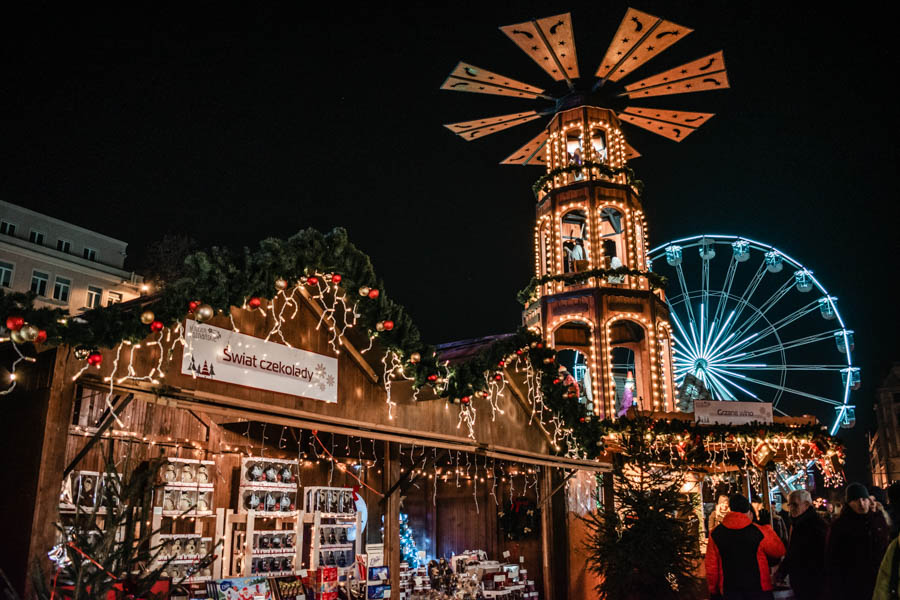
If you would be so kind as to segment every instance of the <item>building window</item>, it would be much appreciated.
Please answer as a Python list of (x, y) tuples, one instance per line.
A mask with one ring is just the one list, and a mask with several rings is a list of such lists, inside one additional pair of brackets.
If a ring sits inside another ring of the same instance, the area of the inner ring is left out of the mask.
[(83, 257), (88, 260), (93, 261), (97, 261), (97, 250), (85, 247), (83, 251)]
[(63, 302), (68, 302), (71, 284), (71, 280), (69, 279), (57, 276), (55, 280), (55, 283), (53, 291), (53, 299)]
[(88, 286), (87, 291), (87, 300), (86, 307), (92, 309), (101, 307), (102, 293), (102, 289), (94, 286)]
[(41, 232), (35, 230), (31, 230), (29, 237), (29, 242), (37, 244), (42, 245), (44, 241), (44, 234)]
[(59, 239), (57, 242), (57, 250), (66, 253), (70, 253), (71, 249), (71, 242), (66, 240)]
[(48, 274), (37, 271), (33, 271), (31, 286), (31, 291), (39, 296), (46, 296), (49, 278)]
[(121, 303), (123, 299), (122, 293), (118, 292), (112, 291), (108, 292), (107, 307), (117, 303)]
[(0, 287), (10, 287), (14, 268), (12, 264), (4, 262), (0, 262)]
[(0, 234), (8, 235), (12, 236), (15, 235), (16, 225), (5, 221), (0, 221)]

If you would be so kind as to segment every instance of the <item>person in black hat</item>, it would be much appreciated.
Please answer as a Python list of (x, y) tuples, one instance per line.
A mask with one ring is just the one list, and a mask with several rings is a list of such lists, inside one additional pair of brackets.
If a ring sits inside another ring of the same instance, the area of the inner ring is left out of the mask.
[(706, 568), (707, 583), (711, 598), (723, 598), (727, 600), (771, 600), (773, 596), (768, 560), (781, 558), (785, 553), (784, 545), (770, 526), (757, 524), (752, 521), (753, 510), (747, 498), (738, 493), (729, 498), (730, 511), (711, 533), (707, 547)]
[(845, 506), (840, 515), (831, 526), (826, 546), (825, 561), (828, 590), (834, 600), (854, 598), (871, 598), (882, 557), (888, 544), (888, 526), (880, 512), (871, 512), (869, 493), (866, 487), (859, 483), (850, 483), (845, 490)]

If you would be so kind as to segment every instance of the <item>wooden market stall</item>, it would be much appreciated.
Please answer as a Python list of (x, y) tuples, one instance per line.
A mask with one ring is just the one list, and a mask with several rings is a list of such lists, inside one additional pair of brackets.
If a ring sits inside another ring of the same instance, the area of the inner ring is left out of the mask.
[[(247, 559), (237, 562), (253, 535), (246, 500), (251, 459), (281, 461), (296, 472), (300, 493), (274, 527), (291, 529), (295, 512), (304, 514), (303, 490), (318, 487), (356, 487), (368, 508), (368, 521), (355, 553), (366, 552), (366, 544), (382, 543), (395, 590), (400, 572), (399, 513), (406, 512), (420, 548), (433, 558), (469, 550), (483, 550), (492, 558), (522, 562), (543, 598), (568, 598), (566, 499), (558, 484), (573, 470), (604, 471), (608, 464), (558, 457), (549, 434), (536, 421), (522, 377), (510, 371), (510, 385), (496, 397), (495, 415), (482, 411), (469, 430), (460, 419), (460, 406), (439, 398), (416, 395), (409, 382), (385, 378), (384, 352), (376, 346), (363, 353), (363, 341), (348, 334), (337, 346), (328, 327), (320, 327), (321, 306), (307, 297), (295, 319), (283, 322), (278, 344), (261, 342), (273, 328), (273, 315), (233, 307), (231, 316), (220, 314), (202, 325), (205, 332), (236, 337), (229, 342), (261, 357), (274, 350), (306, 352), (320, 374), (296, 374), (319, 387), (305, 396), (264, 389), (269, 383), (238, 384), (227, 381), (222, 354), (202, 357), (200, 347), (153, 335), (140, 344), (103, 349), (99, 366), (86, 369), (73, 348), (62, 346), (42, 351), (19, 371), (19, 386), (6, 398), (11, 450), (2, 467), (5, 481), (15, 481), (17, 493), (2, 498), (0, 506), (10, 523), (2, 552), (3, 569), (21, 592), (31, 565), (45, 563), (48, 550), (57, 542), (57, 524), (77, 502), (79, 474), (101, 474), (110, 460), (125, 474), (150, 458), (165, 457), (179, 469), (190, 469), (191, 482), (199, 482), (198, 468), (205, 474), (199, 488), (204, 510), (177, 519), (180, 488), (171, 483), (173, 506), (160, 506), (158, 523), (169, 537), (196, 535), (205, 544), (225, 540), (224, 554), (207, 575), (213, 577), (249, 570)], [(539, 531), (525, 539), (510, 541), (498, 523), (503, 506), (522, 497), (541, 507)], [(301, 565), (276, 562), (274, 570), (298, 569)], [(296, 558), (307, 566), (312, 558), (298, 549)], [(286, 376), (286, 361), (275, 376)], [(304, 536), (302, 523), (294, 529)]]

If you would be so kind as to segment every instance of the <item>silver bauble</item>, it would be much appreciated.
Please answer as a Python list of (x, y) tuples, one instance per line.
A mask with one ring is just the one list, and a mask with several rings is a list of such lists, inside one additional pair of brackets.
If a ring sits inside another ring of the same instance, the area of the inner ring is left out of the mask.
[(204, 322), (210, 320), (214, 315), (214, 309), (208, 304), (202, 304), (198, 306), (195, 312), (196, 320), (199, 322)]

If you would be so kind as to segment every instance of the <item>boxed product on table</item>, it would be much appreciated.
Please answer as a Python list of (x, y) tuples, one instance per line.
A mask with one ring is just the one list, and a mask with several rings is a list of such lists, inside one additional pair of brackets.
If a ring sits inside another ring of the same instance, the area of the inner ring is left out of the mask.
[(271, 594), (267, 578), (263, 576), (251, 576), (247, 577), (230, 578), (210, 581), (207, 585), (207, 590), (211, 600), (233, 600), (236, 598), (247, 598), (252, 599), (257, 597), (261, 597), (265, 600), (271, 600)]
[(321, 567), (316, 570), (315, 578), (316, 576), (316, 583), (331, 582), (336, 582), (338, 574), (336, 567)]

